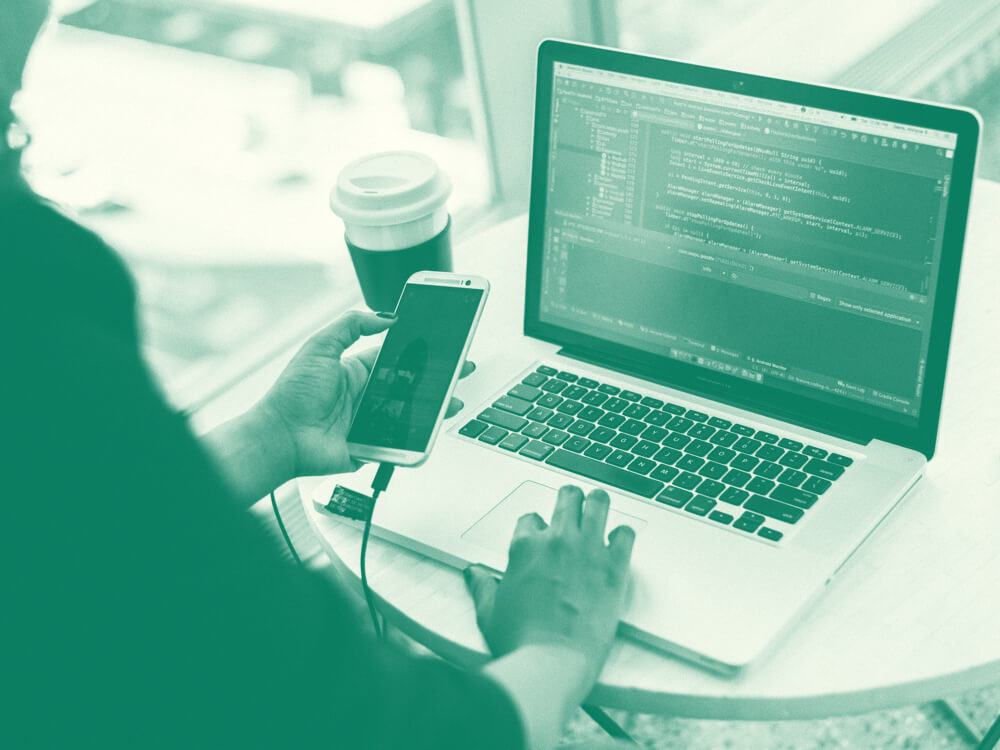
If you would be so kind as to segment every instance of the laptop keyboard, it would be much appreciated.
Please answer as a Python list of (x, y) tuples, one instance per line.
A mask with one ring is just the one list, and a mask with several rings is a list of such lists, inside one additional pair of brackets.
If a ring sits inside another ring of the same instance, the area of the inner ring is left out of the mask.
[(796, 524), (853, 462), (851, 458), (774, 433), (756, 429), (719, 417), (542, 364), (457, 431), (460, 435), (654, 501), (770, 541), (779, 541), (785, 533), (775, 523)]

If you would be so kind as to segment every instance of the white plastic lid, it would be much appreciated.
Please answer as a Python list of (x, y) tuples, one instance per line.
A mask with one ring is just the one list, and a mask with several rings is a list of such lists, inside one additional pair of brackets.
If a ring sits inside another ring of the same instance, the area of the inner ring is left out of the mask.
[(340, 173), (330, 197), (330, 207), (347, 225), (386, 226), (410, 222), (434, 213), (443, 206), (451, 191), (450, 180), (430, 157), (414, 151), (388, 151), (361, 157), (346, 165)]

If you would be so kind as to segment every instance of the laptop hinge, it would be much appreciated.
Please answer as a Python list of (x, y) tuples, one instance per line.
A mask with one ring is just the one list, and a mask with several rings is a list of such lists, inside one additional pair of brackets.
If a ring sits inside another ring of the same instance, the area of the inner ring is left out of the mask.
[(707, 389), (702, 390), (686, 385), (679, 385), (658, 375), (653, 368), (645, 368), (631, 360), (619, 359), (588, 350), (563, 347), (558, 351), (558, 355), (615, 371), (627, 376), (638, 377), (680, 391), (742, 409), (747, 410), (837, 438), (860, 445), (867, 445), (873, 437), (872, 435), (863, 436), (844, 433), (842, 429), (830, 424), (802, 419), (800, 415), (792, 415), (754, 405), (749, 406), (734, 399), (729, 399), (723, 394), (711, 392)]

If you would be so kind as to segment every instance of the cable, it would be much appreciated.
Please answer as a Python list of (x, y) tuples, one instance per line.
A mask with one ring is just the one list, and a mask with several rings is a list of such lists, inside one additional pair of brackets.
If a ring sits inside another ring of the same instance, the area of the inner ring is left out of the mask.
[(386, 463), (381, 463), (372, 484), (373, 495), (370, 509), (366, 517), (360, 556), (360, 565), (361, 581), (364, 595), (377, 639), (384, 640), (385, 630), (379, 623), (371, 589), (368, 584), (366, 568), (366, 552), (371, 529), (371, 524), (376, 502), (379, 496), (387, 487), (394, 471), (394, 465)]
[(272, 490), (270, 497), (274, 515), (282, 535), (287, 546), (296, 563), (301, 566), (303, 564), (287, 532), (280, 514), (274, 492)]

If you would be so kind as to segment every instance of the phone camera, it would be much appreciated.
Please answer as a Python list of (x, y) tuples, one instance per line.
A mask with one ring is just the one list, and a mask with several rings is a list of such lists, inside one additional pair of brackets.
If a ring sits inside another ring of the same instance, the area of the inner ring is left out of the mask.
[(745, 87), (745, 82), (742, 80), (737, 80), (733, 82), (733, 88), (736, 90), (741, 90)]

